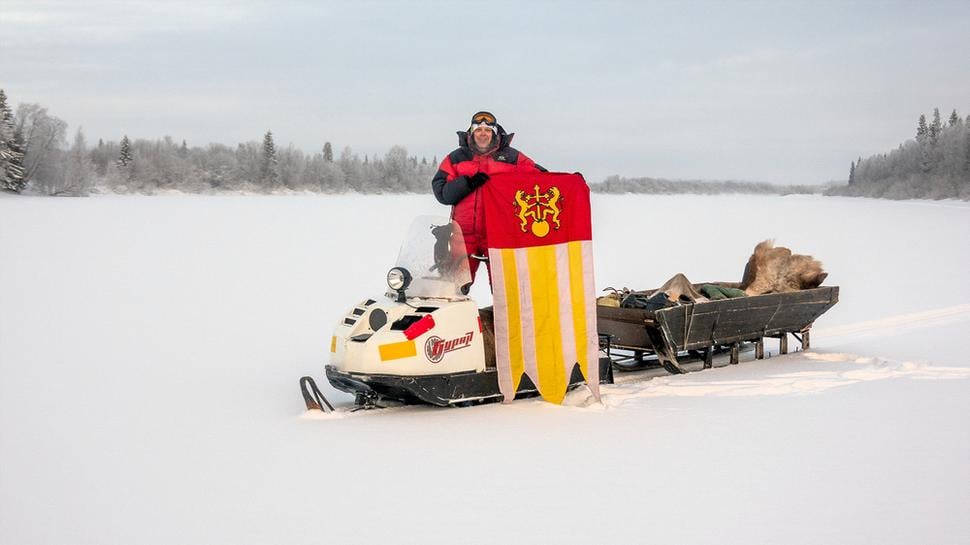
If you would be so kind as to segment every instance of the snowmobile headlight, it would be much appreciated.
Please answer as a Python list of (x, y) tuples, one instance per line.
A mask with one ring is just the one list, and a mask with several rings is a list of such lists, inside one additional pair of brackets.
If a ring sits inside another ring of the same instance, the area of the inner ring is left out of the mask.
[(396, 267), (389, 270), (387, 277), (387, 283), (390, 288), (395, 291), (400, 292), (404, 291), (410, 285), (412, 278), (408, 270), (401, 267)]

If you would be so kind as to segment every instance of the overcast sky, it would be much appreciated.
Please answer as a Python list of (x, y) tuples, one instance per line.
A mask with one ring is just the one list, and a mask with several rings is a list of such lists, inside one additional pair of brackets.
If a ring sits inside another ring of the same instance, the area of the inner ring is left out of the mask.
[(555, 2), (241, 2), (180, 1), (66, 2), (0, 0), (0, 84), (13, 104), (36, 101), (69, 123), (71, 132), (82, 126), (89, 141), (170, 136), (194, 145), (255, 141), (272, 128), (278, 146), (292, 145), (309, 152), (319, 151), (325, 141), (365, 154), (385, 153), (393, 144), (404, 144), (412, 155), (441, 158), (457, 144), (453, 131), (465, 128), (474, 110), (490, 109), (516, 138), (515, 146), (551, 170), (583, 172), (591, 182), (612, 174), (690, 179), (740, 179), (786, 183), (817, 183), (846, 178), (851, 159), (890, 150), (913, 135), (918, 116), (938, 106), (946, 117), (954, 107), (964, 117), (970, 112), (970, 2)]

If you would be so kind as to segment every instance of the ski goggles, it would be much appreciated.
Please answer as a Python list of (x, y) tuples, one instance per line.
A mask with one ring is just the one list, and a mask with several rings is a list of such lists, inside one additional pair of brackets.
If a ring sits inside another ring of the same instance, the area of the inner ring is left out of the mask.
[(487, 112), (479, 112), (473, 116), (472, 120), (472, 124), (482, 124), (493, 125), (497, 122), (494, 116)]
[(478, 128), (486, 128), (493, 132), (493, 133), (497, 133), (497, 128), (494, 124), (482, 123), (473, 123), (471, 126), (471, 132), (475, 132)]

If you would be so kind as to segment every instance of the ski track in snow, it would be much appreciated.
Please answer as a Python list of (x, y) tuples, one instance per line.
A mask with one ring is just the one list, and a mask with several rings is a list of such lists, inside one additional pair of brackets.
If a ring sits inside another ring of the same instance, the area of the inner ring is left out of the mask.
[[(744, 367), (723, 367), (705, 372), (647, 378), (635, 376), (621, 378), (613, 385), (602, 385), (602, 404), (597, 403), (587, 391), (575, 391), (568, 397), (564, 405), (586, 409), (608, 409), (621, 407), (644, 399), (664, 397), (738, 397), (799, 395), (814, 394), (859, 383), (892, 379), (942, 380), (970, 379), (970, 368), (936, 366), (929, 364), (841, 353), (801, 352), (780, 357), (795, 360), (778, 364), (775, 357), (770, 364), (774, 372), (762, 375), (764, 368), (756, 369), (757, 377), (724, 378), (724, 374), (736, 375), (735, 370), (741, 371)], [(791, 372), (776, 372), (776, 364), (792, 368)], [(805, 368), (819, 363), (820, 369)]]
[(812, 329), (812, 334), (827, 339), (838, 339), (851, 336), (855, 337), (867, 334), (877, 334), (881, 335), (934, 326), (970, 318), (970, 304), (960, 304), (927, 311), (904, 314), (838, 326)]
[[(601, 385), (602, 403), (598, 403), (588, 392), (572, 392), (563, 405), (587, 409), (605, 409), (619, 407), (642, 399), (662, 397), (733, 397), (795, 395), (814, 394), (863, 382), (905, 378), (921, 380), (934, 379), (970, 379), (970, 368), (938, 366), (927, 363), (906, 361), (844, 353), (830, 353), (813, 351), (795, 353), (779, 357), (792, 359), (784, 365), (794, 368), (791, 372), (773, 373), (753, 378), (729, 379), (717, 379), (722, 373), (741, 368), (724, 367), (702, 374), (693, 373), (677, 376), (644, 377), (643, 375), (619, 376), (614, 385)], [(812, 329), (813, 333), (829, 342), (874, 335), (885, 335), (961, 321), (970, 317), (970, 304), (959, 304), (953, 306), (824, 328)], [(806, 365), (817, 364), (841, 364), (833, 368), (827, 365), (822, 369), (805, 369)]]

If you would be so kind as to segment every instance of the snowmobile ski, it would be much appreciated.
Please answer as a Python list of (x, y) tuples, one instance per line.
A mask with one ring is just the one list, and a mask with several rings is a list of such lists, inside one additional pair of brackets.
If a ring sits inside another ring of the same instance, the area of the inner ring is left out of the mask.
[(313, 378), (309, 376), (305, 376), (300, 379), (300, 386), (307, 410), (317, 410), (329, 413), (334, 411), (334, 407), (326, 398), (319, 389)]

